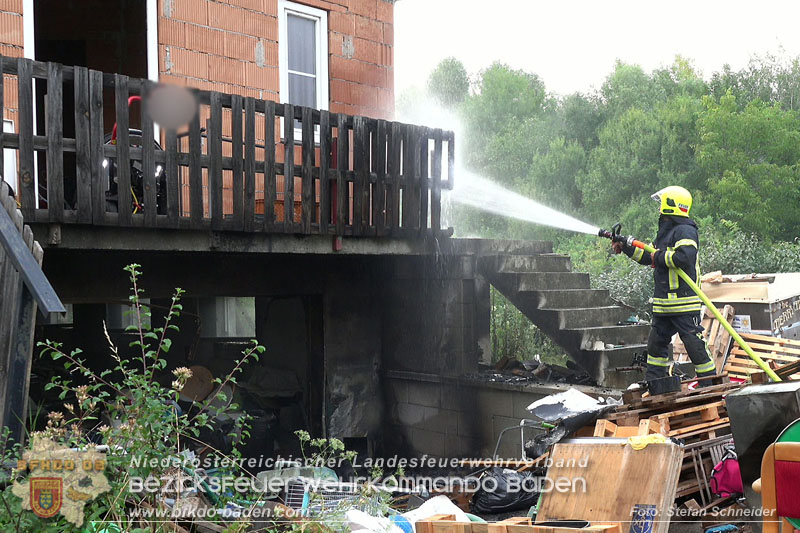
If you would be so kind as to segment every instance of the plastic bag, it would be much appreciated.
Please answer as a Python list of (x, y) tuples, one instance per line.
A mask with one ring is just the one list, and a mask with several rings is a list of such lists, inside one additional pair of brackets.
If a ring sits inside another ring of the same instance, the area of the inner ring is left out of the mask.
[(474, 495), (472, 501), (472, 511), (478, 513), (501, 513), (525, 509), (535, 505), (539, 495), (534, 489), (537, 485), (535, 477), (530, 472), (519, 472), (499, 467), (493, 467), (485, 474), (492, 479), (481, 479), (481, 485)]

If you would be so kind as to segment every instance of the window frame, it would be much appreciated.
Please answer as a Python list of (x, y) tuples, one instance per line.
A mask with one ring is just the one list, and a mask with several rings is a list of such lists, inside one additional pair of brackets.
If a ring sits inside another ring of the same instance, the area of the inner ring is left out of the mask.
[(279, 0), (278, 7), (279, 37), (278, 36), (279, 55), (280, 103), (289, 103), (288, 36), (288, 15), (290, 14), (315, 21), (316, 35), (317, 39), (316, 48), (316, 109), (329, 110), (328, 30), (327, 11), (286, 0)]

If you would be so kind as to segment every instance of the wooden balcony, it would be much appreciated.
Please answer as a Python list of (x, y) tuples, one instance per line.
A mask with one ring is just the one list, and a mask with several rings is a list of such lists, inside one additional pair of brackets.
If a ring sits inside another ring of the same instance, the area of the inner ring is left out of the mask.
[[(0, 133), (0, 169), (8, 157), (16, 156), (17, 176), (5, 177), (14, 187), (26, 221), (36, 224), (89, 225), (128, 228), (162, 228), (221, 231), (382, 237), (409, 239), (452, 232), (441, 228), (441, 190), (453, 188), (454, 140), (452, 132), (358, 116), (352, 116), (218, 92), (193, 90), (200, 110), (189, 125), (178, 130), (157, 129), (146, 110), (149, 93), (158, 86), (150, 81), (65, 65), (1, 57), (0, 109), (16, 107), (15, 133)], [(129, 107), (129, 96), (142, 96), (143, 102)], [(115, 144), (108, 139), (115, 124), (118, 132)]]

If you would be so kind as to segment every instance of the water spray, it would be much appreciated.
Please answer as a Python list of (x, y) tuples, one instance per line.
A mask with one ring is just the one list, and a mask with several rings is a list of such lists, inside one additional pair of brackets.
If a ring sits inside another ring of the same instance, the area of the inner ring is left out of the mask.
[[(780, 377), (753, 351), (747, 343), (722, 315), (716, 307), (711, 301), (702, 291), (700, 287), (680, 268), (676, 268), (677, 274), (695, 293), (703, 302), (713, 315), (748, 355), (773, 381), (777, 382), (781, 381)], [(599, 229), (597, 235), (602, 238), (607, 238), (614, 242), (622, 243), (640, 249), (651, 254), (657, 251), (654, 247), (630, 236), (621, 235), (621, 224), (617, 223), (609, 230)]]

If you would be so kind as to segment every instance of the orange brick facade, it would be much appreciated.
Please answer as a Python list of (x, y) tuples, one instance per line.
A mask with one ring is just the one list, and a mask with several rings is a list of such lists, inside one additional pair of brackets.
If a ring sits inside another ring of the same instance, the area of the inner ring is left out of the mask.
[[(280, 87), (278, 35), (278, 0), (157, 0), (158, 73), (162, 82), (280, 101)], [(393, 0), (297, 0), (296, 3), (324, 10), (328, 15), (329, 110), (335, 112), (389, 119), (394, 115), (393, 27)], [(23, 0), (0, 0), (0, 54), (11, 57), (23, 56)], [(13, 112), (14, 95), (6, 94), (6, 115)]]
[[(278, 0), (229, 0), (225, 2), (210, 0), (158, 0), (159, 75), (160, 81), (280, 101), (280, 87), (278, 35)], [(394, 113), (393, 34), (393, 3), (386, 0), (301, 0), (297, 2), (328, 12), (329, 96), (329, 110), (335, 112), (391, 119)]]

